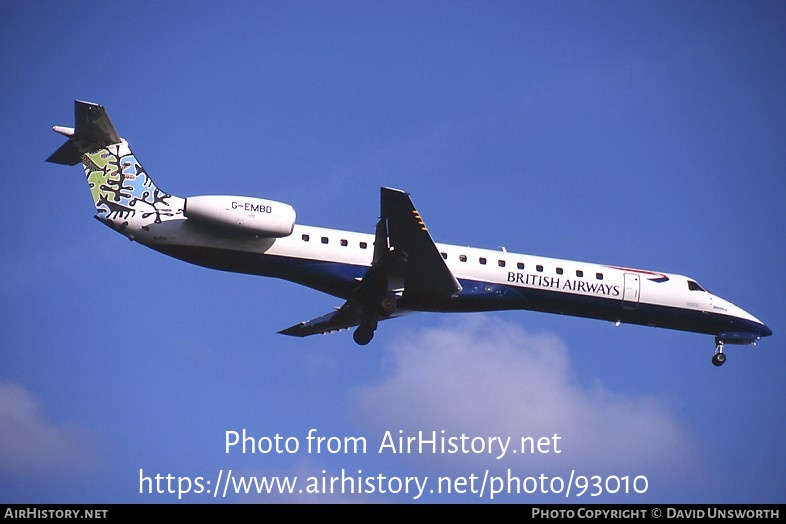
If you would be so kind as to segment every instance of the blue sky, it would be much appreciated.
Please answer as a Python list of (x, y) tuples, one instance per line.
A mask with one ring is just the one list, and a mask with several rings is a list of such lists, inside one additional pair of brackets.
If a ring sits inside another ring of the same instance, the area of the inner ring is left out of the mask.
[[(0, 126), (4, 233), (0, 362), (0, 502), (489, 502), (488, 494), (385, 493), (273, 496), (140, 493), (140, 475), (216, 479), (219, 474), (308, 478), (342, 474), (428, 479), (491, 475), (648, 477), (647, 492), (592, 497), (549, 493), (498, 495), (502, 502), (603, 502), (786, 503), (783, 319), (786, 133), (786, 8), (782, 2), (231, 2), (141, 3), (123, 7), (99, 2), (10, 4), (0, 22), (5, 126)], [(63, 142), (50, 126), (72, 124), (74, 98), (101, 103), (159, 187), (180, 196), (237, 193), (293, 204), (300, 223), (372, 233), (378, 214), (380, 185), (408, 190), (436, 241), (685, 274), (762, 319), (775, 333), (754, 348), (730, 347), (724, 368), (712, 367), (713, 337), (528, 312), (455, 315), (419, 314), (383, 323), (369, 347), (356, 346), (348, 333), (297, 340), (275, 332), (341, 305), (334, 298), (282, 281), (213, 271), (177, 261), (130, 242), (97, 223), (82, 170), (43, 162)], [(560, 453), (519, 455), (378, 453), (386, 431), (512, 438), (560, 435)], [(225, 434), (245, 430), (256, 437), (294, 437), (301, 446), (296, 453), (225, 453)], [(306, 453), (304, 446), (310, 429), (327, 438), (365, 437), (367, 453)], [(122, 295), (112, 289), (119, 276), (128, 286)]]

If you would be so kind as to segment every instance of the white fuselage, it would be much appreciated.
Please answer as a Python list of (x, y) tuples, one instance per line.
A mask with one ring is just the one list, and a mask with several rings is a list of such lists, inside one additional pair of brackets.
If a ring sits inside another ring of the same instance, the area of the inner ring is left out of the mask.
[[(424, 306), (423, 310), (468, 311), (511, 309), (530, 309), (681, 329), (716, 334), (723, 331), (734, 331), (735, 320), (764, 327), (762, 322), (744, 310), (721, 298), (706, 291), (686, 276), (478, 248), (435, 243), (445, 263), (462, 285), (462, 291), (447, 304)], [(281, 238), (260, 238), (247, 234), (232, 234), (193, 226), (176, 213), (157, 224), (147, 223), (147, 230), (136, 229), (130, 224), (125, 234), (150, 247), (181, 259), (214, 268), (284, 278), (344, 298), (372, 263), (375, 235), (296, 224), (291, 235)], [(669, 321), (669, 311), (698, 314), (694, 318), (711, 317), (717, 320), (704, 327), (692, 320), (685, 325)], [(301, 282), (295, 273), (286, 269), (290, 260), (310, 267), (309, 277)], [(259, 269), (232, 261), (240, 257), (247, 261), (247, 256), (258, 256), (260, 260), (277, 261), (271, 264), (259, 263)], [(346, 272), (324, 271), (324, 282), (317, 282), (321, 266), (355, 268)], [(191, 255), (204, 250), (217, 254), (205, 259)], [(180, 199), (171, 196), (170, 204), (176, 209)], [(729, 328), (718, 327), (726, 318)], [(396, 292), (397, 286), (393, 280), (389, 289)]]

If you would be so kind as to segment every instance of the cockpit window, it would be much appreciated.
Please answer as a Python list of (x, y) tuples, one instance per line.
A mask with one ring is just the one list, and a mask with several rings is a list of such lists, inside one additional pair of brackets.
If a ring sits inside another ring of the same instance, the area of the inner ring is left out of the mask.
[(706, 292), (706, 290), (701, 287), (698, 283), (694, 281), (688, 280), (688, 284), (689, 290), (694, 291), (699, 291)]

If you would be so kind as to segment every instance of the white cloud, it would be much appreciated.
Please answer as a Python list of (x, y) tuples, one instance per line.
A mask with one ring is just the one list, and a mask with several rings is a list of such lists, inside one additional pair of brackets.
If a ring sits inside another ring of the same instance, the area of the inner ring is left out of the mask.
[[(654, 397), (629, 395), (612, 391), (600, 384), (582, 385), (576, 379), (566, 347), (558, 336), (549, 333), (531, 334), (514, 325), (486, 315), (462, 315), (441, 327), (402, 335), (385, 351), (388, 376), (378, 383), (357, 388), (351, 392), (350, 402), (363, 428), (381, 438), (388, 429), (395, 436), (413, 436), (420, 430), (446, 436), (492, 437), (511, 437), (511, 445), (504, 460), (490, 459), (498, 454), (406, 454), (411, 463), (430, 462), (444, 468), (459, 470), (468, 466), (533, 468), (586, 469), (586, 474), (614, 473), (636, 475), (645, 469), (662, 472), (685, 466), (691, 454), (691, 444), (686, 430), (662, 400)], [(552, 437), (556, 434), (560, 437), (555, 448), (553, 438), (547, 454), (522, 454), (520, 447), (521, 437)]]
[(38, 403), (26, 389), (19, 385), (8, 382), (0, 382), (0, 471), (20, 474), (83, 466), (94, 461), (93, 454), (84, 443), (86, 432), (76, 427), (52, 424), (41, 415)]

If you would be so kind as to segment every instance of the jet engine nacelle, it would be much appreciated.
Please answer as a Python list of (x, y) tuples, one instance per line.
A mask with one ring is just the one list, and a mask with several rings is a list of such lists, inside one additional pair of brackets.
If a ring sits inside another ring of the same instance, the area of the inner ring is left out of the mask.
[(215, 225), (267, 237), (284, 237), (291, 234), (295, 225), (296, 214), (293, 207), (284, 203), (263, 199), (239, 196), (217, 195), (206, 195), (189, 197), (185, 200), (183, 212), (187, 219)]

